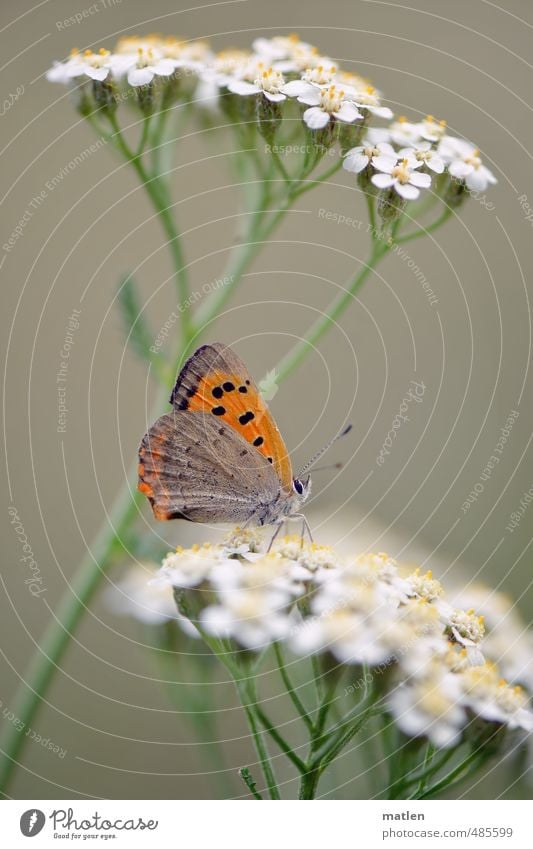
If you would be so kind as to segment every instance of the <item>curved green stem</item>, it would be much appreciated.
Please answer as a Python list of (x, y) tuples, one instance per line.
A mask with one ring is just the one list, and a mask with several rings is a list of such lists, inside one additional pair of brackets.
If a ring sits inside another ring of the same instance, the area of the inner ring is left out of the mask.
[(273, 148), (270, 153), (270, 154), (275, 165), (278, 170), (282, 176), (285, 182), (289, 184), (291, 183), (291, 178), (287, 170), (278, 153)]
[(427, 235), (431, 233), (437, 229), (448, 220), (453, 213), (453, 209), (447, 206), (440, 216), (434, 221), (426, 226), (420, 224), (418, 230), (396, 238), (395, 241), (398, 245)]
[[(314, 179), (307, 179), (307, 176), (301, 177), (299, 182), (303, 184), (296, 187), (291, 193), (292, 200), (294, 200), (313, 188), (327, 180), (342, 167), (342, 160), (338, 160), (328, 169)], [(310, 174), (313, 169), (311, 169)]]
[[(168, 241), (168, 245), (173, 261), (176, 276), (177, 292), (178, 297), (183, 304), (187, 303), (189, 296), (188, 274), (180, 236), (177, 230), (172, 212), (172, 204), (167, 187), (163, 178), (160, 174), (151, 175), (147, 171), (140, 155), (134, 153), (126, 142), (114, 114), (110, 114), (109, 119), (114, 131), (114, 139), (119, 149), (134, 168), (150, 199), (159, 218)], [(182, 318), (182, 337), (188, 339), (192, 338), (192, 324), (189, 309), (184, 309), (181, 314)]]
[(145, 115), (143, 120), (142, 127), (138, 144), (135, 155), (137, 157), (141, 156), (145, 149), (148, 138), (149, 131), (151, 122), (151, 115)]
[[(86, 554), (62, 598), (57, 611), (50, 620), (44, 634), (39, 640), (39, 647), (22, 681), (12, 707), (13, 712), (23, 724), (23, 729), (30, 727), (73, 634), (87, 607), (91, 602), (114, 555), (122, 546), (121, 538), (138, 512), (141, 496), (136, 491), (136, 462), (125, 484), (116, 499), (91, 548)], [(0, 762), (0, 791), (4, 792), (27, 737), (11, 724), (3, 734), (0, 746), (3, 756)], [(161, 392), (156, 408), (160, 407), (164, 397)]]
[(256, 702), (256, 698), (255, 693), (252, 689), (253, 685), (250, 681), (235, 678), (235, 684), (241, 699), (241, 703), (247, 718), (250, 729), (256, 750), (263, 773), (270, 798), (274, 800), (280, 800), (280, 795), (273, 769), (271, 764), (269, 755), (263, 740), (263, 734), (258, 727), (256, 719), (256, 715), (252, 705)]
[(274, 649), (280, 674), (289, 696), (296, 710), (306, 725), (309, 730), (313, 730), (313, 723), (303, 703), (296, 692), (286, 668), (282, 648), (277, 641), (274, 645)]
[(476, 769), (486, 757), (485, 751), (481, 753), (479, 749), (475, 749), (459, 764), (438, 782), (420, 794), (414, 794), (409, 798), (416, 799), (426, 799), (451, 786), (463, 780), (468, 776), (463, 773), (472, 766)]
[(311, 349), (334, 324), (340, 317), (348, 306), (354, 299), (357, 293), (382, 258), (390, 248), (385, 242), (380, 244), (374, 244), (370, 257), (353, 279), (346, 289), (342, 290), (320, 317), (315, 322), (303, 337), (279, 363), (276, 368), (277, 381), (280, 382), (287, 378), (301, 363)]
[(300, 773), (306, 772), (306, 765), (299, 757), (273, 724), (259, 704), (256, 702), (254, 705), (254, 709), (261, 723), (277, 744), (281, 750), (296, 767)]

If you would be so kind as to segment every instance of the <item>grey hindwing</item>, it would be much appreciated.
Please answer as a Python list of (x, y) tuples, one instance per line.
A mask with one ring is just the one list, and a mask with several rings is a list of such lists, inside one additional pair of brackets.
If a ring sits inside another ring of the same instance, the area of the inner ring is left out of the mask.
[(233, 522), (242, 523), (254, 516), (260, 516), (262, 507), (276, 502), (281, 496), (280, 483), (275, 471), (265, 458), (238, 433), (225, 423), (208, 413), (180, 411), (174, 410), (158, 419), (144, 437), (139, 451), (140, 479), (153, 506), (156, 517), (161, 519), (184, 518), (193, 521)]

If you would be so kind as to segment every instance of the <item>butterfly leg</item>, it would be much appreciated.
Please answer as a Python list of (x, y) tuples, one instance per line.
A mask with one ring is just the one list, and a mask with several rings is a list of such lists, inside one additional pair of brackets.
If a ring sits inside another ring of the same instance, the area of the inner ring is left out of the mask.
[(294, 513), (296, 514), (292, 514), (290, 518), (298, 519), (302, 519), (301, 541), (302, 548), (303, 546), (305, 532), (307, 531), (308, 536), (311, 543), (315, 542), (314, 541), (309, 523), (304, 514)]
[(277, 524), (277, 527), (270, 541), (269, 545), (267, 549), (267, 553), (269, 553), (272, 547), (274, 542), (278, 536), (281, 530), (285, 523), (286, 522), (282, 521)]

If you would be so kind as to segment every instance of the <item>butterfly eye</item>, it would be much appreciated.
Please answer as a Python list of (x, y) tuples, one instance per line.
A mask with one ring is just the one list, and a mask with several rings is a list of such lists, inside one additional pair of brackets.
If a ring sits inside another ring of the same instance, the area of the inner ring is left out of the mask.
[(302, 482), (298, 479), (294, 479), (293, 482), (293, 488), (298, 495), (303, 495), (304, 491), (304, 486)]

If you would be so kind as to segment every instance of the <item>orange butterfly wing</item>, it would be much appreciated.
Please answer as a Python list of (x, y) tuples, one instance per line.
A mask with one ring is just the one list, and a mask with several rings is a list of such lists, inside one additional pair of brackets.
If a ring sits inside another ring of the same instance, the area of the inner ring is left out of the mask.
[(178, 410), (206, 412), (218, 417), (233, 428), (271, 462), (285, 490), (291, 493), (293, 477), (291, 462), (285, 445), (276, 424), (245, 365), (232, 349), (220, 343), (202, 346), (188, 359), (179, 375), (169, 402)]

